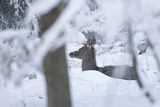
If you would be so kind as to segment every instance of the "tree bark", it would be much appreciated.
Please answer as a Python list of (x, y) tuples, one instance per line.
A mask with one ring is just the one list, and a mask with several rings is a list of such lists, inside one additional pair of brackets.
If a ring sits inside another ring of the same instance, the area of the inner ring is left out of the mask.
[(70, 98), (69, 86), (68, 79), (67, 68), (65, 54), (65, 50), (64, 46), (60, 48), (57, 51), (53, 52), (49, 52), (45, 58), (43, 64), (47, 85), (48, 103), (48, 107), (71, 107)]
[[(69, 83), (67, 71), (67, 66), (65, 54), (65, 46), (62, 46), (62, 47), (53, 52), (49, 52), (45, 57), (43, 63), (44, 72), (46, 80), (47, 87), (48, 103), (48, 107), (71, 107), (70, 94), (69, 87)], [(61, 13), (65, 6), (64, 1), (62, 0), (58, 5), (49, 12), (44, 15), (43, 14), (40, 18), (40, 36), (43, 36), (43, 33), (49, 29), (51, 25), (55, 22)], [(54, 37), (54, 34), (53, 35)]]

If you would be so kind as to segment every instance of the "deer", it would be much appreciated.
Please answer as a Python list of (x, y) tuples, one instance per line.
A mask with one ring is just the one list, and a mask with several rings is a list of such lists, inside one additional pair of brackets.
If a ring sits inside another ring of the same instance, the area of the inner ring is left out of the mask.
[[(69, 53), (69, 57), (72, 58), (74, 58), (82, 60), (82, 66), (81, 64), (82, 70), (82, 71), (95, 70), (102, 73), (103, 74), (108, 76), (112, 78), (114, 78), (126, 80), (136, 80), (136, 75), (134, 66), (126, 65), (110, 65), (102, 67), (98, 67), (96, 62), (96, 58), (94, 45), (96, 44), (96, 40), (95, 37), (91, 37), (93, 38), (88, 38), (87, 42), (85, 43), (83, 47), (80, 48), (80, 49)], [(125, 69), (126, 71), (123, 76), (115, 75), (113, 74), (116, 73), (117, 73), (117, 70), (121, 70), (119, 71), (118, 72), (122, 72), (120, 71)]]

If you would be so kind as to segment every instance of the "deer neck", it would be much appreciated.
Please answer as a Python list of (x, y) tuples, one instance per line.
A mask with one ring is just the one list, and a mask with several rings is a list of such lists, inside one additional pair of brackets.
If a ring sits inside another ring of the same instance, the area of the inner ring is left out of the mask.
[(87, 54), (85, 58), (83, 58), (82, 63), (82, 71), (91, 70), (97, 70), (97, 68), (96, 61), (94, 48), (92, 48), (91, 52), (89, 52), (88, 56)]

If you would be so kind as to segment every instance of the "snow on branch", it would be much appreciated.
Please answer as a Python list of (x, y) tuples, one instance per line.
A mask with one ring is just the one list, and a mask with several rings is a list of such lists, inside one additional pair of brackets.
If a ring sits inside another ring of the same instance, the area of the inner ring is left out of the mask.
[[(127, 15), (125, 20), (128, 27), (128, 40), (130, 45), (129, 49), (132, 56), (133, 65), (135, 66), (136, 70), (137, 77), (137, 81), (139, 86), (142, 90), (142, 91), (146, 97), (151, 103), (152, 104), (156, 104), (158, 101), (155, 94), (153, 94), (153, 88), (151, 88), (151, 86), (154, 87), (154, 84), (150, 82), (144, 78), (143, 77), (142, 73), (140, 69), (140, 65), (141, 66), (137, 59), (137, 58), (134, 45), (135, 45), (133, 41), (134, 31), (136, 29), (138, 29), (138, 27), (135, 27), (134, 23), (135, 19), (137, 21), (142, 19), (142, 18), (144, 19), (143, 22), (141, 22), (143, 30), (141, 29), (144, 33), (152, 32), (152, 34), (154, 34), (153, 38), (155, 39), (155, 34), (156, 36), (158, 34), (156, 30), (158, 26), (157, 25), (156, 23), (147, 23), (150, 22), (155, 22), (155, 20), (150, 12), (151, 11), (144, 11), (144, 9), (142, 9), (142, 7), (146, 9), (148, 7), (144, 7), (145, 3), (141, 1), (131, 1), (133, 2), (128, 1), (126, 5), (127, 11), (126, 10)], [(158, 69), (159, 71), (159, 60), (158, 56), (155, 53), (153, 49), (154, 45), (150, 40), (152, 39), (150, 38), (148, 38), (148, 34), (146, 34), (146, 38), (148, 42), (151, 49), (152, 49), (153, 55), (157, 63)], [(147, 14), (147, 18), (143, 18), (143, 16), (138, 14)], [(151, 28), (149, 27), (152, 26)], [(151, 29), (148, 29), (149, 28)]]
[(26, 29), (17, 30), (13, 29), (7, 29), (9, 30), (4, 30), (0, 32), (0, 41), (4, 41), (4, 40), (17, 37), (24, 38), (25, 35), (26, 37), (28, 33), (29, 34), (30, 31)]
[[(54, 46), (57, 44), (58, 44), (58, 46), (62, 45), (58, 43), (62, 43), (62, 44), (65, 42), (61, 42), (59, 39), (57, 42), (57, 38), (62, 38), (60, 34), (61, 34), (62, 30), (63, 32), (65, 27), (67, 25), (72, 18), (75, 13), (80, 9), (84, 2), (83, 0), (80, 0), (76, 1), (78, 0), (74, 1), (76, 0), (72, 1), (66, 9), (62, 12), (60, 16), (55, 23), (51, 26), (49, 30), (46, 31), (43, 35), (42, 42), (33, 56), (33, 62), (36, 64), (42, 63), (41, 62), (43, 58), (51, 48), (52, 47), (54, 48), (52, 50), (52, 51), (56, 49), (58, 47), (53, 47)], [(63, 40), (65, 39), (60, 39)]]
[(58, 4), (61, 0), (37, 0), (39, 1), (35, 2), (31, 8), (31, 10), (35, 13), (39, 15), (42, 15), (48, 12)]

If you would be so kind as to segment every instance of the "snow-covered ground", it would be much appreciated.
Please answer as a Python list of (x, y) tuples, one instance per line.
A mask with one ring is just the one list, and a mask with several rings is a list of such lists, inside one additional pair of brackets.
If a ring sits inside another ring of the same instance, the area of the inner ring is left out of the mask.
[[(128, 107), (149, 107), (151, 106), (147, 99), (146, 99), (136, 83), (136, 81), (129, 81), (117, 79), (114, 79), (106, 76), (98, 72), (93, 70), (82, 72), (81, 69), (81, 61), (77, 59), (72, 59), (68, 57), (68, 53), (74, 50), (76, 50), (81, 46), (74, 44), (76, 43), (70, 43), (67, 47), (67, 54), (69, 66), (69, 70), (70, 82), (72, 98), (73, 107)], [(24, 79), (20, 86), (15, 86), (13, 82), (11, 81), (6, 84), (5, 84), (1, 80), (0, 89), (0, 107), (46, 107), (47, 99), (46, 95), (45, 80), (43, 75), (39, 72), (37, 72), (37, 78), (35, 79)], [(130, 63), (131, 62), (126, 59), (129, 59), (129, 55), (127, 58), (124, 54), (120, 53), (122, 54), (102, 54), (97, 56), (97, 61), (98, 65), (103, 66), (110, 64), (117, 64), (117, 66), (119, 62), (124, 63)], [(142, 62), (146, 65), (147, 62), (148, 64), (145, 71), (153, 70), (152, 71), (157, 67), (154, 67), (155, 63), (153, 60), (153, 58), (148, 55), (146, 55), (148, 59), (147, 61), (145, 56), (145, 58), (141, 55)], [(122, 57), (118, 60), (119, 58), (117, 57)], [(148, 66), (149, 65), (151, 65), (151, 67)], [(152, 80), (151, 76), (150, 79)]]
[(47, 104), (46, 97), (46, 90), (44, 80), (44, 76), (43, 78), (42, 74), (37, 72), (37, 79), (24, 79), (20, 85), (19, 86), (15, 85), (12, 81), (8, 81), (8, 82), (4, 84), (5, 83), (1, 81), (0, 88), (0, 107), (46, 107), (46, 102)]
[[(97, 71), (91, 70), (82, 72), (81, 67), (81, 61), (77, 59), (73, 59), (69, 58), (68, 53), (76, 50), (83, 45), (85, 38), (82, 33), (86, 34), (86, 35), (92, 32), (96, 32), (95, 35), (96, 35), (100, 45), (114, 45), (112, 48), (112, 52), (106, 52), (107, 49), (103, 48), (104, 47), (95, 46), (97, 53), (96, 57), (97, 65), (102, 67), (108, 65), (132, 65), (130, 56), (121, 47), (125, 47), (126, 33), (125, 34), (126, 28), (121, 25), (125, 25), (126, 17), (130, 17), (133, 21), (131, 24), (135, 31), (150, 31), (146, 33), (152, 36), (152, 38), (156, 45), (160, 44), (159, 43), (159, 39), (157, 39), (159, 35), (159, 21), (156, 19), (159, 19), (159, 5), (158, 0), (154, 0), (151, 2), (148, 0), (147, 2), (143, 0), (138, 7), (142, 5), (142, 10), (133, 5), (137, 4), (133, 2), (133, 4), (129, 6), (124, 6), (123, 2), (126, 0), (118, 0), (120, 1), (112, 0), (96, 0), (97, 2), (90, 3), (95, 0), (90, 0), (90, 2), (86, 3), (78, 13), (73, 17), (71, 12), (75, 13), (76, 8), (72, 9), (75, 11), (63, 11), (71, 15), (67, 15), (63, 14), (65, 16), (65, 20), (61, 20), (54, 26), (51, 27), (59, 29), (59, 30), (48, 30), (52, 32), (44, 34), (51, 34), (50, 38), (54, 39), (56, 32), (60, 30), (61, 26), (68, 20), (72, 17), (71, 25), (67, 25), (65, 29), (65, 33), (69, 41), (67, 45), (67, 52), (66, 54), (68, 62), (68, 69), (70, 80), (70, 85), (72, 100), (73, 107), (151, 107), (151, 106), (148, 100), (144, 95), (144, 94), (138, 86), (136, 81), (130, 81), (118, 79), (111, 78)], [(37, 71), (37, 78), (31, 79), (27, 77), (22, 80), (21, 84), (17, 86), (12, 80), (4, 81), (0, 74), (0, 107), (46, 107), (47, 103), (46, 88), (45, 79), (43, 74)], [(155, 83), (147, 87), (154, 97), (159, 97), (156, 99), (160, 99), (160, 86), (156, 84), (157, 80), (159, 80), (156, 63), (154, 59), (152, 53), (148, 51), (142, 55), (137, 55), (140, 69), (146, 77), (146, 84), (151, 82)], [(139, 36), (144, 36), (143, 32), (138, 33), (137, 38), (139, 39), (137, 43), (144, 40), (144, 38)], [(46, 10), (39, 5), (37, 9), (33, 7), (34, 12), (38, 12)], [(5, 46), (4, 51), (10, 53), (10, 51), (6, 51), (7, 48)], [(34, 29), (37, 29), (37, 25), (35, 23)], [(109, 43), (100, 44), (105, 41)], [(111, 39), (116, 39), (116, 43)], [(81, 2), (76, 1), (78, 5)], [(17, 44), (17, 40), (16, 45), (21, 46), (21, 44)], [(4, 20), (3, 23), (9, 22)], [(38, 43), (39, 39), (37, 40), (35, 44)], [(43, 6), (48, 7), (48, 4)], [(157, 31), (153, 29), (156, 27)], [(14, 48), (16, 49), (16, 54), (18, 48)], [(36, 53), (41, 54), (39, 51)], [(57, 2), (53, 2), (51, 5)], [(92, 6), (95, 9), (91, 9)], [(27, 59), (26, 55), (24, 59)], [(129, 5), (129, 3), (124, 3)], [(130, 13), (128, 15), (125, 13)], [(154, 16), (152, 19), (152, 14)], [(50, 48), (46, 47), (45, 49)], [(35, 54), (36, 56), (40, 55)], [(150, 12), (152, 13), (150, 16)], [(101, 38), (105, 36), (105, 38)], [(28, 44), (28, 40), (26, 43)], [(21, 56), (21, 54), (17, 53)], [(126, 7), (127, 9), (123, 8)], [(56, 26), (60, 25), (59, 27)]]
[(96, 71), (89, 71), (85, 72), (81, 72), (83, 73), (77, 72), (78, 73), (73, 73), (71, 77), (71, 84), (73, 100), (74, 107), (117, 107), (147, 107), (151, 106), (149, 105), (139, 89), (135, 81), (127, 81), (109, 78), (102, 74)]
[[(68, 58), (71, 86), (72, 98), (74, 107), (124, 107), (149, 107), (151, 106), (148, 102), (139, 88), (135, 80), (130, 81), (118, 79), (114, 79), (104, 75), (99, 72), (93, 70), (82, 72), (81, 69), (81, 61), (77, 59), (74, 59)], [(108, 54), (97, 55), (97, 61), (98, 65), (103, 66), (111, 64), (115, 65), (122, 64), (130, 64), (130, 57), (125, 54), (119, 53), (114, 55)], [(80, 46), (75, 45), (77, 44), (69, 44), (68, 47), (68, 53), (74, 50), (78, 50)], [(145, 59), (146, 58), (140, 57), (144, 64), (146, 63)], [(151, 61), (150, 64), (155, 64), (154, 61)], [(153, 58), (149, 57), (151, 60), (153, 60)], [(154, 68), (149, 68), (152, 69)]]

